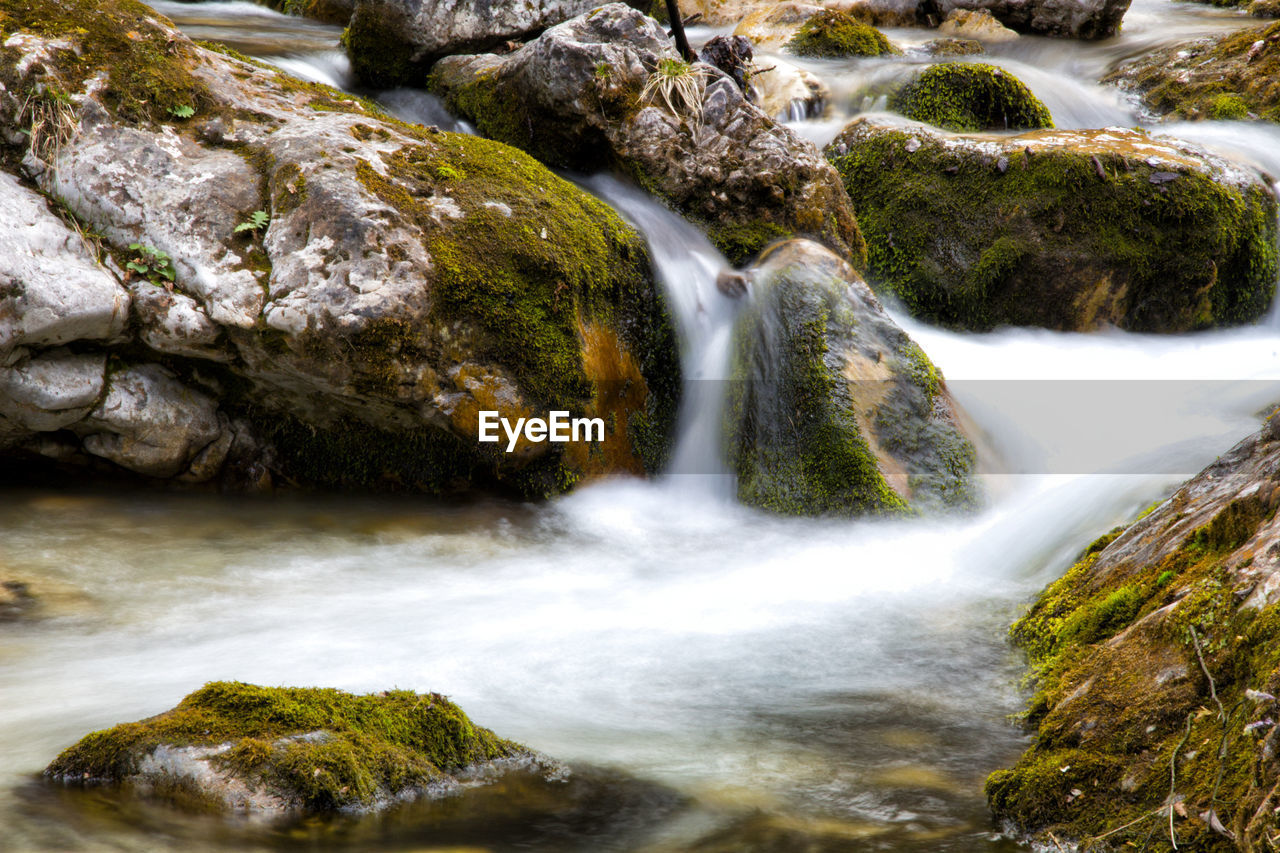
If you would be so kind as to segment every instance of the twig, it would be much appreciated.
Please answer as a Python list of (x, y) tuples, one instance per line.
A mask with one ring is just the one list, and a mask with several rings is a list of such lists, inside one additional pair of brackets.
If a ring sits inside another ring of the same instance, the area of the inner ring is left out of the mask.
[(1203, 673), (1208, 681), (1212, 698), (1217, 705), (1219, 710), (1219, 719), (1225, 723), (1226, 719), (1226, 713), (1221, 701), (1216, 694), (1216, 686), (1214, 680), (1210, 674), (1203, 656), (1198, 636), (1193, 625), (1189, 625), (1188, 628), (1191, 635), (1198, 660)]

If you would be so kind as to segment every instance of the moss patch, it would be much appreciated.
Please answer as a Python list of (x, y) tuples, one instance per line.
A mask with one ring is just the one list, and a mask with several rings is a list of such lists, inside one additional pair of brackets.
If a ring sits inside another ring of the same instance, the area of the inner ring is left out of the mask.
[(1118, 83), (1136, 90), (1147, 107), (1157, 113), (1192, 119), (1253, 119), (1280, 122), (1280, 22), (1235, 31), (1219, 36), (1156, 51), (1127, 63), (1105, 78), (1103, 82)]
[[(994, 813), (1034, 836), (1081, 839), (1085, 849), (1171, 849), (1169, 799), (1179, 803), (1171, 822), (1180, 848), (1209, 851), (1246, 849), (1277, 830), (1275, 813), (1262, 805), (1279, 794), (1280, 765), (1267, 741), (1276, 737), (1276, 702), (1258, 696), (1280, 689), (1280, 608), (1239, 610), (1224, 564), (1272, 516), (1273, 508), (1255, 496), (1231, 502), (1166, 556), (1150, 564), (1130, 564), (1106, 549), (1119, 533), (1115, 530), (1089, 548), (1065, 576), (1050, 586), (1010, 631), (1014, 641), (1028, 652), (1036, 691), (1026, 716), (1037, 732), (1035, 742), (1014, 768), (990, 775), (985, 788)], [(1209, 813), (1242, 844), (1239, 848), (1209, 824)], [(1250, 730), (1249, 722), (1268, 721)]]
[[(904, 130), (875, 128), (865, 135), (844, 135), (826, 153), (841, 174), (868, 244), (872, 280), (891, 288), (918, 316), (949, 326), (985, 331), (1002, 324), (1085, 330), (1107, 322), (1138, 331), (1175, 331), (1252, 322), (1266, 312), (1274, 291), (1276, 276), (1275, 199), (1261, 182), (1242, 190), (1190, 168), (1171, 179), (1134, 151), (1116, 145), (1091, 154), (1057, 148), (1028, 153), (1010, 144), (1005, 154), (945, 147), (940, 138)], [(1080, 144), (1090, 145), (1087, 131)]]
[(358, 4), (342, 36), (342, 43), (351, 61), (353, 71), (364, 85), (374, 88), (392, 88), (400, 86), (420, 85), (426, 73), (426, 66), (415, 60), (415, 48), (402, 38), (407, 24), (385, 4)]
[(957, 132), (989, 130), (1048, 128), (1054, 126), (1050, 112), (1028, 87), (1010, 73), (995, 66), (979, 63), (947, 63), (932, 66), (893, 95), (889, 102), (889, 108), (910, 118)]
[[(329, 688), (269, 688), (235, 682), (213, 682), (184, 698), (177, 707), (159, 716), (92, 733), (58, 756), (45, 774), (66, 782), (118, 782), (137, 772), (142, 759), (159, 745), (200, 746), (232, 744), (231, 749), (208, 760), (256, 789), (263, 789), (313, 811), (371, 804), (378, 797), (429, 783), (468, 765), (525, 752), (523, 748), (471, 723), (462, 710), (441, 695), (398, 690), (369, 695), (355, 695)], [(299, 738), (320, 731), (324, 736)]]
[(341, 25), (346, 24), (356, 3), (351, 0), (284, 0), (255, 0), (253, 1), (284, 14), (306, 17), (328, 23)]
[(901, 54), (900, 50), (893, 46), (884, 34), (871, 25), (860, 20), (847, 12), (836, 10), (827, 10), (813, 15), (806, 20), (788, 43), (787, 48), (796, 55), (818, 57), (877, 56), (884, 54)]
[[(120, 120), (130, 124), (171, 122), (178, 107), (192, 107), (197, 114), (216, 103), (207, 89), (189, 71), (196, 60), (193, 45), (185, 39), (170, 40), (167, 32), (152, 21), (169, 22), (137, 0), (104, 0), (93, 4), (52, 0), (0, 0), (0, 42), (22, 30), (49, 38), (67, 38), (80, 49), (56, 51), (50, 64), (61, 79), (77, 84), (104, 69), (107, 73), (106, 85), (98, 92), (99, 101)], [(27, 84), (19, 80), (14, 66), (21, 54), (17, 48), (0, 48), (0, 79), (11, 92), (26, 92)]]

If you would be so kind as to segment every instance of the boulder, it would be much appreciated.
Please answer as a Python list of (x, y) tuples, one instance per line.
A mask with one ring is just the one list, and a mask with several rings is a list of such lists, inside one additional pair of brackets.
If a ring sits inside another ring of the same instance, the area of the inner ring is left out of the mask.
[(357, 0), (252, 0), (257, 3), (285, 14), (301, 16), (337, 25), (346, 25), (350, 19), (357, 4)]
[[(65, 220), (85, 223), (103, 241), (101, 265), (42, 199), (10, 178), (0, 181), (0, 203), (35, 227), (7, 231), (0, 267), (11, 271), (1, 294), (0, 443), (14, 453), (112, 464), (152, 477), (206, 480), (232, 464), (244, 469), (226, 472), (257, 487), (269, 466), (280, 482), (436, 491), (480, 486), (539, 496), (561, 491), (585, 475), (652, 470), (661, 465), (680, 386), (676, 342), (642, 237), (604, 205), (514, 149), (494, 142), (393, 120), (367, 101), (193, 44), (156, 13), (130, 0), (40, 0), (9, 12), (0, 71), (0, 134), (25, 147), (23, 168), (58, 204)], [(559, 410), (608, 421), (606, 440), (557, 444), (521, 440), (513, 453), (478, 441), (480, 410), (524, 418)], [(34, 103), (61, 133), (31, 136)], [(96, 376), (100, 398), (83, 395), (81, 376)], [(75, 342), (74, 356), (52, 347)]]
[(839, 178), (813, 146), (751, 104), (731, 78), (712, 66), (682, 63), (658, 23), (617, 2), (548, 30), (541, 37), (508, 56), (451, 57), (437, 64), (430, 83), (458, 114), (474, 122), (481, 133), (524, 149), (550, 165), (586, 172), (612, 167), (628, 175), (688, 217), (705, 225), (713, 241), (734, 263), (747, 259), (773, 239), (794, 234), (816, 236), (860, 266), (865, 248)]
[(921, 3), (921, 18), (935, 26), (938, 20), (930, 20), (936, 13), (943, 21), (957, 10), (986, 11), (1004, 26), (1016, 32), (1055, 37), (1094, 40), (1109, 38), (1118, 34), (1124, 14), (1128, 11), (1131, 0), (930, 0)]
[(1247, 119), (1280, 122), (1280, 21), (1274, 24), (1246, 28), (1171, 46), (1142, 55), (1121, 65), (1102, 81), (1116, 84), (1137, 94), (1144, 106), (1155, 114), (1190, 119)]
[(932, 511), (969, 507), (976, 498), (971, 478), (976, 453), (959, 426), (956, 410), (940, 374), (916, 344), (889, 317), (860, 276), (845, 261), (812, 241), (792, 240), (768, 249), (747, 273), (752, 283), (751, 301), (738, 318), (734, 333), (731, 392), (724, 415), (730, 465), (737, 477), (738, 498), (745, 504), (784, 514), (805, 515), (889, 514), (912, 510)]
[(472, 723), (460, 708), (441, 695), (398, 690), (360, 696), (333, 689), (265, 687), (235, 682), (212, 682), (184, 698), (175, 708), (153, 717), (90, 734), (60, 754), (44, 772), (47, 779), (73, 786), (120, 785), (143, 797), (156, 798), (199, 809), (264, 816), (332, 812), (370, 812), (410, 800), (457, 795), (464, 787), (494, 781), (511, 770), (532, 768), (547, 774), (565, 775), (567, 769)]
[(830, 95), (828, 87), (815, 75), (781, 59), (770, 57), (764, 62), (765, 70), (752, 74), (750, 84), (755, 92), (756, 102), (765, 113), (779, 121), (792, 121), (821, 116)]
[(1048, 109), (1025, 84), (1004, 69), (984, 63), (943, 63), (931, 65), (893, 93), (888, 102), (888, 108), (909, 118), (953, 131), (1016, 131), (1053, 126), (1053, 118)]
[(355, 0), (355, 9), (343, 39), (355, 73), (364, 85), (382, 88), (419, 84), (432, 64), (442, 57), (491, 49), (513, 40), (526, 39), (549, 27), (591, 10), (599, 4), (593, 0), (537, 0), (521, 3), (480, 3), (449, 0)]
[(0, 173), (0, 220), (9, 226), (0, 230), (0, 365), (15, 348), (26, 346), (55, 346), (79, 340), (114, 341), (121, 338), (129, 314), (130, 298), (126, 289), (95, 260), (86, 241), (52, 211), (47, 201), (10, 174)]
[(1001, 43), (1015, 40), (1019, 37), (1017, 33), (1000, 23), (987, 9), (971, 10), (958, 8), (951, 11), (938, 29), (939, 35), (947, 38), (975, 40), (988, 43)]
[(1157, 139), (1137, 130), (1037, 131), (1015, 136), (956, 136), (916, 125), (896, 125), (861, 118), (848, 126), (825, 150), (842, 175), (869, 238), (871, 279), (896, 294), (914, 314), (951, 327), (984, 330), (1007, 324), (1079, 331), (1109, 324), (1136, 331), (1170, 332), (1254, 322), (1268, 311), (1276, 283), (1276, 199), (1270, 184), (1257, 173), (1180, 142)]
[(986, 50), (981, 42), (970, 39), (944, 38), (930, 40), (921, 45), (921, 48), (926, 55), (936, 57), (950, 57), (983, 54)]
[(823, 6), (800, 2), (784, 2), (759, 6), (744, 16), (734, 29), (733, 34), (745, 37), (758, 48), (775, 51), (780, 49), (793, 37), (804, 22), (823, 11)]
[(901, 53), (878, 29), (846, 12), (835, 10), (824, 10), (806, 19), (786, 45), (787, 49), (799, 56), (824, 57), (876, 56)]
[(1238, 444), (1138, 521), (1104, 535), (1087, 548), (1070, 571), (1044, 591), (1010, 632), (1033, 664), (1035, 693), (1026, 716), (1036, 740), (1013, 768), (991, 774), (985, 789), (996, 817), (1020, 834), (1048, 844), (1106, 836), (1110, 850), (1138, 847), (1155, 834), (1187, 850), (1264, 850), (1280, 828), (1275, 806), (1280, 790), (1280, 565), (1280, 429), (1275, 414), (1261, 430)]
[(889, 108), (909, 118), (954, 131), (1029, 129), (1053, 127), (1051, 113), (1028, 87), (1005, 69), (983, 63), (949, 62), (930, 66), (892, 94), (888, 101)]
[(1280, 0), (1252, 0), (1247, 7), (1247, 11), (1251, 16), (1261, 18), (1280, 18)]

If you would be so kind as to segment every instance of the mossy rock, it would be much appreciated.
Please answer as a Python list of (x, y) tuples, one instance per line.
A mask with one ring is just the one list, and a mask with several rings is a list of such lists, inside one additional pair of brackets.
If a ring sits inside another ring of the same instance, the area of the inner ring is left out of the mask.
[(836, 10), (827, 10), (815, 14), (808, 18), (785, 46), (796, 55), (812, 57), (839, 57), (862, 56), (867, 57), (902, 53), (878, 29), (847, 12)]
[(1137, 331), (1172, 332), (1253, 322), (1265, 314), (1274, 294), (1277, 266), (1274, 193), (1262, 176), (1186, 145), (1158, 141), (1139, 131), (1041, 131), (1003, 138), (948, 136), (925, 129), (876, 124), (866, 119), (853, 122), (825, 151), (842, 176), (868, 240), (872, 282), (893, 292), (919, 317), (953, 327), (984, 331), (1006, 324), (1081, 331), (1108, 324)]
[(1271, 479), (1280, 453), (1271, 424), (1226, 454), (1139, 521), (1101, 536), (1060, 579), (1049, 586), (1010, 630), (1012, 641), (1027, 652), (1034, 690), (1024, 719), (1035, 732), (1035, 741), (1014, 767), (991, 774), (985, 789), (995, 816), (1034, 841), (1078, 841), (1084, 850), (1171, 849), (1171, 831), (1181, 849), (1217, 852), (1259, 848), (1280, 829), (1273, 807), (1265, 807), (1280, 788), (1276, 694), (1280, 694), (1280, 616), (1276, 574), (1263, 554), (1277, 536), (1276, 509), (1280, 496)]
[[(1145, 107), (1156, 114), (1187, 119), (1280, 121), (1280, 22), (1247, 28), (1157, 50), (1124, 63), (1102, 80), (1136, 92)], [(1275, 15), (1280, 6), (1258, 7), (1260, 12)]]
[(356, 0), (255, 0), (253, 1), (284, 14), (305, 17), (332, 24), (346, 25), (357, 5)]
[(235, 682), (213, 682), (184, 698), (174, 709), (154, 717), (92, 733), (59, 755), (45, 771), (46, 778), (72, 785), (121, 784), (180, 803), (271, 812), (367, 811), (400, 800), (455, 792), (459, 773), (473, 773), (502, 760), (536, 759), (529, 750), (473, 724), (461, 709), (441, 695), (398, 690), (360, 696), (333, 689), (265, 687)]
[(976, 496), (971, 479), (975, 458), (972, 446), (959, 429), (940, 374), (916, 344), (885, 314), (872, 293), (848, 265), (816, 243), (796, 239), (768, 249), (747, 273), (752, 282), (752, 301), (735, 322), (730, 395), (725, 410), (725, 430), (730, 466), (736, 475), (740, 502), (781, 514), (810, 516), (884, 514), (972, 507)]
[(909, 118), (957, 132), (992, 130), (1022, 130), (1054, 127), (1050, 112), (1028, 87), (1009, 72), (990, 64), (954, 62), (931, 66), (891, 96), (889, 108)]

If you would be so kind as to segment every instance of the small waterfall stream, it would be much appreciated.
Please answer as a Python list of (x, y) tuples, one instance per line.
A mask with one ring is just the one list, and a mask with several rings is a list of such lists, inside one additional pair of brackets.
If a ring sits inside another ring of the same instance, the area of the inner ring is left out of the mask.
[[(985, 774), (1013, 760), (1026, 744), (1005, 718), (1019, 709), (1021, 664), (1002, 639), (1011, 617), (1095, 535), (1128, 519), (1256, 427), (1258, 412), (1280, 396), (1280, 331), (1275, 324), (1185, 336), (1083, 335), (1024, 330), (959, 335), (893, 315), (945, 372), (953, 393), (1004, 458), (1008, 472), (988, 478), (988, 506), (968, 518), (852, 521), (773, 518), (735, 506), (718, 450), (721, 393), (736, 305), (714, 287), (725, 261), (696, 229), (632, 186), (598, 175), (583, 183), (644, 232), (677, 318), (688, 385), (676, 457), (665, 479), (603, 482), (542, 507), (496, 502), (447, 507), (426, 500), (335, 497), (234, 502), (194, 496), (10, 493), (0, 500), (0, 561), (58, 590), (56, 616), (28, 627), (0, 626), (0, 847), (19, 851), (380, 849), (664, 853), (741, 850), (1002, 853), (1016, 848), (994, 836), (980, 787)], [(534, 791), (526, 814), (494, 797), (469, 805), (423, 804), (374, 818), (306, 822), (272, 829), (235, 825), (42, 786), (35, 776), (54, 754), (90, 730), (155, 714), (213, 678), (377, 691), (391, 686), (448, 693), (479, 723), (576, 765), (584, 786)], [(1061, 124), (1134, 121), (1123, 98), (1091, 83), (1110, 60), (1154, 43), (1240, 23), (1209, 7), (1136, 0), (1122, 39), (1099, 45), (1026, 38), (1000, 55), (1052, 106)], [(334, 28), (280, 16), (246, 2), (155, 3), (196, 37), (218, 39), (305, 77), (350, 86)], [(1280, 172), (1280, 128), (1200, 124), (1161, 127)], [(853, 108), (847, 97), (871, 74), (894, 74), (892, 62), (808, 64), (837, 92), (837, 117), (794, 125), (812, 139), (835, 134)], [(381, 97), (401, 117), (464, 130), (427, 94), (404, 89)], [(903, 30), (891, 37), (922, 40), (929, 34)]]

